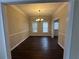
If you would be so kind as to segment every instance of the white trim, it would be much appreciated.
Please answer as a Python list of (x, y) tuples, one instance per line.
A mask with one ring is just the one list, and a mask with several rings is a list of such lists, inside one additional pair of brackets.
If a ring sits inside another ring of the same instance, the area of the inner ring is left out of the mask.
[(61, 32), (59, 32), (59, 35), (65, 35), (67, 33)]
[(31, 36), (52, 36), (49, 34), (31, 34)]
[(7, 23), (5, 19), (6, 18), (4, 12), (5, 14), (5, 8), (0, 2), (0, 59), (11, 59), (11, 55), (9, 46), (8, 42), (9, 43), (8, 37), (7, 33), (8, 35), (7, 26), (6, 28), (7, 24)]
[(54, 35), (52, 33), (51, 37), (54, 38)]
[(9, 5), (18, 11), (25, 16), (26, 16), (24, 12), (19, 8), (15, 5)]
[(65, 2), (64, 4), (60, 6), (54, 14), (56, 15), (57, 13), (61, 11), (61, 9), (63, 9), (68, 3), (69, 2)]
[(61, 43), (58, 42), (59, 46), (63, 48), (64, 50), (64, 48)]
[(51, 37), (54, 38), (54, 34), (51, 34)]
[(23, 39), (17, 44), (13, 47), (12, 46), (11, 51), (17, 47), (19, 45), (25, 40), (29, 37), (29, 35), (24, 39)]
[(18, 34), (20, 34), (26, 32), (26, 30), (22, 31), (15, 33), (8, 35), (10, 36), (14, 36)]

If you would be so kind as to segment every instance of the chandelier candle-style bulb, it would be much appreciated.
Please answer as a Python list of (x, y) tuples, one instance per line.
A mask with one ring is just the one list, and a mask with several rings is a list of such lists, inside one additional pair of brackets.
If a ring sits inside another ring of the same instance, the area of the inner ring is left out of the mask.
[(40, 21), (40, 19), (36, 19), (36, 21)]
[(35, 20), (39, 22), (45, 20), (43, 19), (37, 19)]
[(41, 19), (42, 22), (44, 19)]

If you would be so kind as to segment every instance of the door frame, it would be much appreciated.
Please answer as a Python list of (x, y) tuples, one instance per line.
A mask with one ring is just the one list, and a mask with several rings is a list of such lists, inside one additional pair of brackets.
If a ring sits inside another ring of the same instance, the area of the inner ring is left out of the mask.
[[(2, 0), (0, 1), (0, 35), (2, 35), (0, 37), (1, 39), (0, 45), (2, 45), (2, 46), (0, 46), (1, 49), (0, 49), (0, 59), (11, 59), (11, 52), (10, 52), (10, 48), (9, 48), (9, 41), (8, 41), (8, 31), (7, 31), (7, 26), (6, 25), (7, 24), (7, 21), (5, 20), (6, 17), (5, 17), (5, 14), (3, 9), (3, 5), (5, 5), (6, 3), (8, 3), (8, 4), (18, 4), (19, 3), (22, 4), (22, 3), (39, 3), (40, 2), (40, 3), (44, 3), (44, 2), (56, 2), (56, 1), (52, 1), (52, 0), (46, 0), (46, 1), (44, 0), (44, 1), (43, 0), (34, 0), (35, 1), (31, 0), (30, 2), (29, 0), (26, 0), (26, 2), (24, 0), (21, 0), (19, 1), (19, 0), (7, 0), (5, 1), (5, 0)], [(71, 16), (69, 17), (69, 22), (68, 23), (69, 26), (67, 28), (66, 38), (67, 40), (65, 41), (65, 51), (64, 51), (64, 59), (70, 59), (71, 56), (70, 56), (70, 54), (72, 51), (70, 51), (71, 50), (71, 38), (72, 38), (72, 29), (74, 29), (72, 28), (73, 26), (72, 26), (73, 25), (73, 21), (74, 20), (73, 17), (72, 17), (73, 15), (70, 14), (75, 14), (73, 13), (74, 11), (73, 10), (74, 10), (74, 3), (76, 3), (74, 2), (75, 0), (69, 0), (69, 5), (71, 7), (69, 12), (69, 16)], [(8, 1), (8, 2), (7, 2)], [(72, 19), (73, 19), (73, 20)]]

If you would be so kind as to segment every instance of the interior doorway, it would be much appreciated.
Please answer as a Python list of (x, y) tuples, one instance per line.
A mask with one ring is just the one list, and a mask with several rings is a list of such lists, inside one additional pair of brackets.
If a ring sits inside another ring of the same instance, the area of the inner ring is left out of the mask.
[(54, 20), (54, 36), (58, 36), (59, 30), (59, 20), (57, 19), (58, 20)]
[[(42, 30), (43, 32), (48, 32), (48, 29), (46, 30), (45, 28), (47, 28), (48, 26), (46, 20), (45, 22), (42, 22), (42, 24), (43, 26), (42, 26)], [(33, 27), (33, 30), (34, 32), (37, 32), (38, 30), (34, 30), (35, 28)], [(37, 27), (37, 25), (35, 25), (36, 23), (33, 25)], [(55, 29), (57, 29), (56, 27)], [(57, 35), (59, 35), (57, 34)], [(55, 23), (56, 24), (56, 23)], [(46, 26), (46, 27), (45, 27)], [(55, 33), (56, 33), (56, 32)], [(46, 34), (46, 33), (45, 33)]]

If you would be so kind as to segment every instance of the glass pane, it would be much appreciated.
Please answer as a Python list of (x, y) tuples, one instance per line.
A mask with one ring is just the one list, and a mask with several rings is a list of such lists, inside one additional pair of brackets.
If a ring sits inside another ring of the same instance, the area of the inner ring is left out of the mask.
[(43, 32), (48, 32), (48, 22), (43, 22)]
[(32, 30), (33, 32), (37, 32), (37, 22), (33, 22), (32, 25)]
[(54, 30), (58, 30), (59, 28), (59, 22), (54, 22)]

